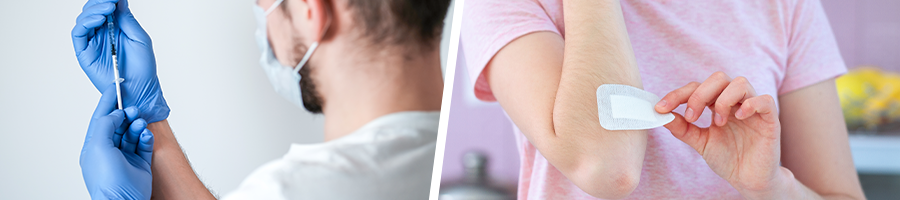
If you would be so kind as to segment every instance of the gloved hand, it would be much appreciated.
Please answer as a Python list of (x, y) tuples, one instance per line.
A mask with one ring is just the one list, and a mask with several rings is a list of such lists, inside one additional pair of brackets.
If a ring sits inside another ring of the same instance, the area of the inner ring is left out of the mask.
[[(140, 117), (151, 123), (162, 120), (167, 118), (170, 111), (163, 96), (158, 80), (154, 55), (150, 37), (142, 28), (129, 10), (127, 0), (89, 0), (76, 20), (76, 24), (72, 31), (72, 38), (77, 58), (81, 67), (98, 91), (102, 89), (114, 80), (109, 31), (114, 33), (114, 40), (120, 73), (120, 77), (124, 79), (121, 86), (124, 107), (136, 106), (140, 111)], [(107, 15), (113, 15), (115, 25), (111, 31), (106, 27)]]
[[(150, 199), (152, 190), (151, 160), (154, 140), (153, 135), (146, 127), (147, 123), (142, 119), (135, 119), (138, 113), (137, 109), (133, 107), (125, 108), (126, 111), (115, 109), (117, 102), (114, 84), (108, 84), (92, 117), (81, 153), (80, 162), (84, 180), (92, 199)], [(126, 121), (126, 112), (129, 119)]]

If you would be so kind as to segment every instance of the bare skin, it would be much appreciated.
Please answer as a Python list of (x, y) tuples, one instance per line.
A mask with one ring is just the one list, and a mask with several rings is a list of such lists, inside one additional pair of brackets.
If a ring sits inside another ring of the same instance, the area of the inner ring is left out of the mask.
[(642, 87), (639, 73), (625, 26), (619, 0), (584, 1), (572, 0), (564, 3), (566, 41), (560, 35), (550, 32), (530, 33), (511, 42), (497, 53), (483, 71), (497, 100), (520, 130), (548, 161), (577, 186), (594, 197), (615, 199), (629, 195), (638, 186), (647, 139), (647, 131), (611, 131), (601, 128), (598, 119), (595, 91), (601, 84), (613, 83)]
[(808, 188), (817, 193), (826, 199), (865, 199), (854, 164), (853, 165), (848, 139), (848, 135), (839, 102), (834, 79), (830, 79), (779, 96), (780, 110), (780, 119), (782, 123), (782, 153), (781, 158), (782, 166), (792, 170), (795, 178)]
[(177, 142), (167, 120), (163, 120), (158, 122), (150, 123), (147, 128), (153, 133), (155, 140), (153, 152), (153, 161), (151, 164), (151, 168), (153, 176), (152, 194), (151, 199), (216, 199), (207, 189), (195, 174), (188, 161)]
[[(284, 2), (282, 6), (291, 11), (290, 15), (279, 8), (267, 17), (270, 43), (280, 62), (286, 66), (297, 66), (305, 52), (296, 51), (297, 44), (309, 45), (318, 40), (319, 46), (309, 61), (311, 75), (324, 102), (323, 111), (325, 118), (325, 140), (330, 141), (349, 134), (375, 118), (392, 113), (406, 111), (439, 111), (443, 88), (438, 45), (438, 41), (427, 47), (415, 48), (385, 45), (372, 45), (362, 36), (354, 17), (344, 1), (335, 1), (339, 6), (326, 5), (324, 0), (293, 0)], [(166, 120), (147, 125), (156, 138), (152, 163), (153, 175), (153, 199), (215, 199), (194, 173)], [(266, 8), (273, 4), (274, 0), (259, 0), (259, 6)]]
[[(667, 114), (681, 104), (688, 104), (684, 116), (675, 113), (676, 119), (665, 126), (677, 138), (694, 148), (704, 159), (713, 171), (726, 180), (747, 199), (864, 199), (850, 156), (846, 129), (843, 125), (833, 79), (800, 89), (782, 96), (782, 115), (787, 121), (804, 123), (790, 123), (789, 128), (783, 128), (773, 97), (769, 95), (758, 96), (755, 90), (746, 78), (738, 77), (733, 80), (724, 73), (718, 71), (702, 83), (693, 82), (666, 95), (656, 106), (656, 111)], [(714, 111), (712, 126), (704, 129), (693, 124), (706, 106)], [(820, 174), (812, 175), (808, 171), (830, 171), (827, 176)], [(798, 157), (797, 152), (808, 152), (812, 149), (815, 153)], [(805, 173), (798, 178), (791, 169)], [(800, 140), (793, 138), (815, 137), (820, 139)], [(782, 155), (792, 155), (792, 159), (782, 159)], [(788, 136), (789, 140), (783, 142), (782, 135)], [(797, 161), (813, 162), (820, 165), (803, 163)], [(841, 125), (822, 126), (829, 123)], [(784, 160), (785, 166), (778, 166)], [(825, 178), (833, 180), (824, 183)], [(804, 183), (812, 183), (808, 188)], [(791, 154), (783, 153), (782, 149)]]
[[(640, 79), (624, 26), (618, 1), (595, 1), (585, 2), (573, 0), (564, 2), (565, 37), (549, 32), (530, 33), (512, 41), (495, 55), (484, 70), (484, 74), (496, 99), (523, 133), (548, 161), (577, 186), (590, 195), (602, 198), (621, 198), (630, 194), (638, 184), (647, 138), (646, 131), (608, 131), (599, 126), (597, 119), (594, 91), (600, 84), (615, 83), (641, 87)], [(715, 103), (716, 99), (733, 81), (724, 73), (701, 88), (697, 98), (704, 97), (703, 101), (691, 102), (686, 99), (702, 84), (697, 83), (691, 88), (680, 90), (690, 92), (685, 99), (670, 99), (664, 108), (656, 108), (660, 112), (669, 112), (680, 104), (687, 103), (693, 110), (690, 116), (677, 118), (675, 122), (668, 125), (674, 134), (699, 151), (713, 169), (748, 198), (755, 199), (783, 198), (794, 199), (822, 198), (827, 199), (864, 199), (850, 154), (846, 132), (832, 79), (780, 96), (781, 113), (775, 111), (773, 98), (748, 92), (753, 87), (739, 81), (729, 91), (728, 105), (738, 105), (748, 99), (753, 98), (739, 120), (731, 106), (717, 108), (718, 116), (729, 116), (713, 120), (717, 125), (707, 129), (691, 126), (704, 108)], [(726, 145), (739, 140), (743, 145)], [(705, 149), (717, 149), (715, 153)]]

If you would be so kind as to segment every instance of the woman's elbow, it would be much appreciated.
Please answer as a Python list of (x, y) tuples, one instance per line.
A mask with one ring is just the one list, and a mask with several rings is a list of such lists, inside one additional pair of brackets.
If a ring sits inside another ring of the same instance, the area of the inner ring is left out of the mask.
[(598, 198), (607, 199), (619, 199), (629, 196), (637, 187), (640, 180), (641, 166), (622, 166), (617, 169), (603, 169), (575, 176), (580, 176), (570, 178), (577, 186), (590, 195)]

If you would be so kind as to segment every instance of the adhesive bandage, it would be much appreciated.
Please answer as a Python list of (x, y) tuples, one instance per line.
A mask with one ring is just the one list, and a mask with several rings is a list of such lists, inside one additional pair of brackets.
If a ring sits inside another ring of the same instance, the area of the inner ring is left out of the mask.
[(596, 90), (598, 107), (599, 121), (602, 127), (608, 130), (639, 130), (650, 129), (662, 126), (674, 120), (674, 115), (670, 113), (662, 114), (655, 111), (654, 106), (661, 99), (654, 94), (631, 86), (615, 84), (603, 84)]

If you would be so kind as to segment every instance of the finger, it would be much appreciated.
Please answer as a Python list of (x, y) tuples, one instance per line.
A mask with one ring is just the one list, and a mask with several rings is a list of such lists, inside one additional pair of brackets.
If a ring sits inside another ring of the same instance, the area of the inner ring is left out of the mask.
[[(131, 123), (126, 122), (127, 118), (126, 116), (125, 119), (123, 119), (123, 123), (125, 123), (125, 125), (121, 126), (114, 130), (114, 134), (112, 140), (114, 144), (114, 147), (119, 148), (121, 148), (122, 142), (121, 144), (122, 139), (128, 130), (128, 128)], [(124, 110), (123, 113), (124, 115)]]
[(72, 33), (73, 47), (78, 56), (82, 52), (86, 50), (89, 45), (89, 35), (93, 35), (96, 28), (101, 25), (105, 22), (105, 17), (98, 15), (87, 17), (81, 21), (77, 21), (75, 26), (73, 28)]
[(101, 3), (114, 3), (118, 1), (119, 0), (90, 0), (86, 2), (86, 3), (83, 7), (83, 11), (92, 6)]
[(152, 133), (149, 129), (144, 129), (140, 135), (140, 141), (137, 150), (137, 154), (142, 158), (148, 162), (146, 163), (151, 163), (152, 159), (152, 154), (154, 142), (154, 137)]
[(102, 3), (98, 3), (85, 8), (78, 16), (76, 19), (76, 22), (80, 21), (86, 17), (95, 16), (99, 15), (104, 17), (114, 12), (116, 7), (116, 3), (110, 2), (104, 2)]
[(708, 136), (708, 130), (700, 128), (693, 124), (686, 121), (684, 117), (677, 113), (673, 113), (675, 119), (671, 122), (663, 126), (666, 128), (677, 138), (690, 146), (696, 150), (702, 155), (705, 147)]
[(76, 19), (76, 24), (72, 31), (73, 42), (76, 52), (82, 52), (88, 45), (89, 35), (94, 32), (97, 28), (103, 25), (106, 20), (105, 16), (111, 14), (115, 9), (115, 3), (100, 3), (102, 4), (97, 4), (85, 9)]
[(121, 110), (114, 110), (107, 115), (93, 120), (92, 121), (88, 131), (90, 140), (90, 142), (113, 142), (114, 132), (118, 127), (122, 125), (122, 121), (124, 121), (124, 112)]
[(770, 95), (762, 95), (760, 96), (752, 97), (744, 101), (738, 111), (736, 111), (735, 116), (736, 118), (741, 120), (749, 118), (755, 114), (759, 114), (762, 119), (767, 122), (772, 123), (778, 123), (777, 113), (776, 106), (774, 98)]
[(142, 119), (136, 119), (131, 125), (127, 132), (123, 137), (121, 143), (122, 144), (120, 149), (124, 152), (137, 153), (136, 149), (138, 144), (140, 140), (140, 134), (146, 129), (147, 123)]
[(131, 122), (136, 121), (140, 114), (139, 110), (135, 107), (133, 106), (131, 106), (124, 109), (128, 122)]
[(691, 95), (688, 100), (686, 109), (684, 116), (688, 122), (694, 122), (698, 120), (704, 109), (708, 106), (714, 103), (715, 100), (727, 86), (731, 80), (724, 72), (715, 72), (699, 86)]
[(686, 85), (671, 92), (666, 95), (660, 100), (655, 107), (656, 111), (660, 113), (669, 113), (680, 105), (687, 102), (690, 95), (699, 87), (700, 83), (696, 82), (691, 82)]
[(115, 147), (120, 148), (121, 143), (122, 139), (128, 130), (128, 128), (131, 123), (124, 123), (127, 121), (123, 120), (123, 123), (126, 125), (120, 126), (115, 130), (114, 140), (116, 141)]
[[(132, 106), (131, 107), (125, 108), (124, 111), (126, 115), (126, 119), (125, 123), (130, 125), (128, 126), (124, 126), (118, 127), (120, 128), (116, 130), (116, 134), (120, 137), (116, 137), (120, 140), (122, 140), (122, 136), (124, 136), (128, 130), (129, 126), (132, 126), (134, 121), (138, 118), (139, 112), (137, 108)], [(120, 145), (116, 145), (117, 148)]]
[(750, 98), (756, 96), (755, 90), (747, 79), (743, 77), (737, 77), (728, 85), (715, 102), (713, 107), (714, 119), (714, 123), (718, 126), (722, 126), (727, 123), (728, 118), (731, 114), (732, 107), (739, 103), (741, 103), (745, 100)]
[(111, 83), (102, 91), (100, 100), (93, 114), (92, 115), (92, 119), (98, 119), (107, 115), (111, 112), (116, 108), (117, 102), (115, 84)]
[(142, 28), (130, 10), (128, 0), (122, 0), (118, 2), (117, 7), (115, 13), (116, 18), (119, 28), (125, 35), (127, 37), (132, 40), (150, 47), (151, 43), (150, 38), (146, 31)]
[(73, 27), (72, 32), (73, 39), (75, 38), (87, 40), (88, 33), (92, 33), (95, 29), (103, 25), (106, 20), (105, 15), (90, 15), (88, 16), (80, 16), (76, 21), (75, 27)]
[(114, 132), (113, 135), (111, 139), (114, 147), (119, 148), (121, 147), (121, 143), (123, 136), (125, 133), (124, 128), (120, 127), (117, 128), (117, 129), (112, 132)]
[[(129, 107), (124, 109), (125, 115), (125, 122), (123, 122), (127, 124), (131, 124), (133, 123), (135, 119), (137, 119), (138, 112), (137, 108), (133, 107)], [(126, 126), (122, 126), (117, 129), (116, 130), (116, 135), (112, 138), (115, 140), (115, 144), (116, 148), (121, 148), (122, 143), (122, 139), (125, 135), (126, 131), (127, 132), (130, 125)]]

